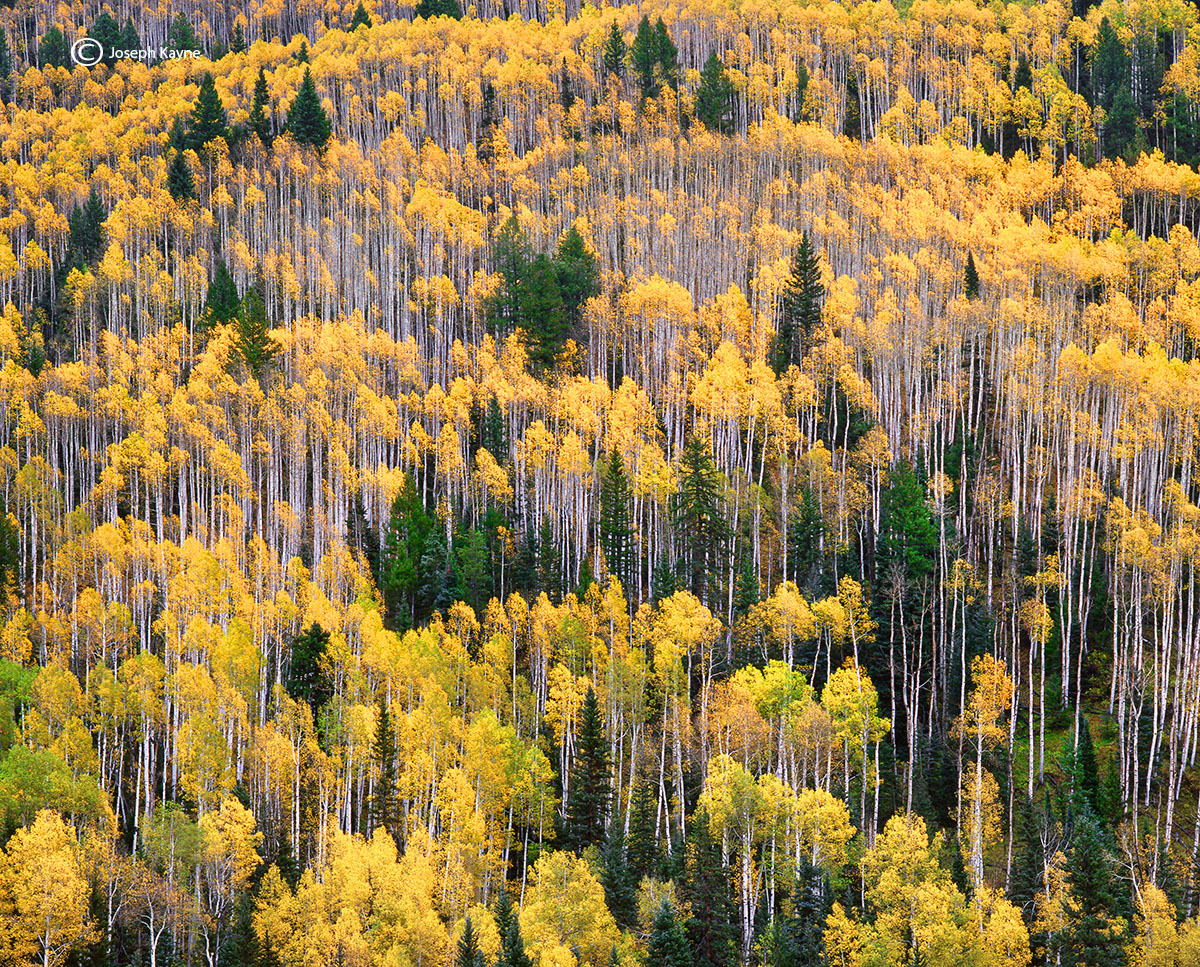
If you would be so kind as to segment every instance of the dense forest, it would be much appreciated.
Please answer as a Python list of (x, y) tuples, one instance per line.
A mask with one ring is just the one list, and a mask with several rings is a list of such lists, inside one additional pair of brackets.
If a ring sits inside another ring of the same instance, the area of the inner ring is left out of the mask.
[[(598, 7), (556, 0), (186, 3), (6, 0), (0, 17), (0, 966), (62, 967), (1183, 967), (1200, 963), (1200, 480), (1200, 12), (1173, 0), (1020, 3), (974, 0), (684, 2)], [(104, 51), (91, 67), (74, 62), (83, 37)]]

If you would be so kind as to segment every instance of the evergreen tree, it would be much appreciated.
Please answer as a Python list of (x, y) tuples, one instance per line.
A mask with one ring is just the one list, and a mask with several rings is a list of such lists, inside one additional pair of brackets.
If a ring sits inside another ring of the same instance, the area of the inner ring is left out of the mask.
[(268, 113), (270, 107), (268, 87), (265, 76), (264, 70), (260, 67), (255, 84), (252, 105), (248, 120), (249, 130), (257, 136), (264, 146), (269, 146), (272, 139), (271, 123)]
[(1036, 914), (1036, 901), (1038, 894), (1045, 889), (1044, 877), (1045, 859), (1040, 826), (1032, 801), (1027, 795), (1021, 795), (1019, 799), (1014, 836), (1014, 853), (1009, 882), (1009, 899), (1020, 907), (1027, 923), (1031, 925)]
[(196, 34), (186, 16), (181, 11), (171, 23), (168, 30), (166, 47), (175, 51), (191, 51), (200, 49), (200, 44)]
[(398, 835), (399, 813), (397, 778), (397, 756), (395, 735), (386, 701), (381, 697), (378, 703), (375, 733), (372, 746), (372, 755), (378, 771), (373, 788), (370, 806), (370, 821), (372, 828), (366, 831), (369, 836), (376, 828), (382, 828), (394, 837)]
[(218, 93), (211, 73), (206, 73), (202, 79), (197, 99), (194, 105), (190, 120), (190, 124), (193, 146), (198, 150), (217, 138), (228, 139), (230, 134), (227, 115)]
[(441, 16), (446, 16), (456, 20), (461, 19), (462, 13), (458, 0), (420, 0), (414, 12), (414, 17), (422, 17), (426, 19)]
[(778, 329), (771, 349), (771, 365), (777, 375), (781, 375), (791, 365), (801, 364), (805, 346), (821, 326), (822, 308), (825, 293), (821, 280), (819, 262), (806, 234), (802, 234), (798, 247), (793, 254), (789, 277), (782, 290)]
[(744, 554), (738, 572), (738, 578), (734, 593), (734, 615), (738, 618), (747, 616), (751, 610), (761, 599), (761, 591), (755, 571), (753, 558), (748, 554)]
[(793, 967), (824, 967), (824, 943), (825, 925), (832, 908), (832, 893), (827, 878), (822, 870), (805, 857), (801, 861), (797, 870), (797, 878), (793, 920), (789, 934), (793, 944)]
[(310, 62), (309, 49), (306, 40), (303, 38), (296, 55), (296, 63), (309, 64)]
[(686, 535), (691, 591), (703, 601), (708, 600), (710, 579), (718, 571), (716, 564), (728, 535), (728, 528), (721, 511), (722, 495), (722, 481), (706, 444), (696, 437), (688, 437), (678, 467), (679, 490), (671, 502), (678, 534)]
[(296, 889), (302, 872), (296, 859), (292, 845), (285, 832), (282, 836), (274, 864), (278, 868), (281, 877), (292, 890)]
[(973, 257), (973, 253), (968, 252), (967, 260), (964, 275), (964, 294), (966, 299), (971, 300), (979, 299), (979, 279), (975, 263)]
[[(10, 595), (23, 596), (20, 578), (22, 562), (19, 531), (10, 521), (7, 508), (0, 503), (0, 600), (7, 601)], [(39, 375), (34, 371), (33, 376)], [(0, 739), (4, 735), (0, 733)]]
[[(490, 81), (484, 84), (482, 92), (482, 107), (479, 134), (476, 145), (476, 155), (483, 163), (490, 163), (494, 158), (494, 137), (496, 128), (499, 123), (499, 116), (496, 93), (494, 86)], [(515, 222), (515, 218), (511, 216), (509, 220)]]
[(684, 877), (680, 893), (690, 912), (687, 924), (687, 936), (696, 967), (733, 967), (736, 961), (734, 946), (733, 906), (726, 867), (723, 862), (720, 842), (713, 837), (706, 812), (698, 809), (688, 828)]
[(708, 129), (727, 135), (733, 132), (734, 88), (720, 59), (714, 50), (709, 56), (701, 73), (701, 80), (695, 96), (695, 116)]
[(515, 329), (523, 324), (522, 309), (522, 287), (529, 273), (532, 251), (527, 237), (515, 216), (510, 216), (502, 225), (492, 242), (491, 259), (496, 272), (501, 275), (501, 285), (487, 307), (488, 325), (499, 340)]
[(205, 309), (211, 323), (218, 324), (230, 323), (237, 319), (242, 305), (237, 289), (224, 260), (218, 260), (214, 276), (208, 287)]
[(560, 78), (560, 104), (565, 112), (570, 112), (576, 100), (576, 96), (572, 87), (571, 79), (565, 58), (564, 58), (561, 69)]
[(131, 18), (127, 18), (126, 23), (122, 29), (119, 40), (119, 48), (123, 50), (138, 50), (142, 48), (140, 36)]
[(901, 572), (909, 584), (915, 584), (932, 573), (937, 543), (937, 533), (926, 502), (924, 489), (918, 481), (912, 465), (901, 460), (894, 468), (881, 500), (881, 520), (878, 544), (880, 555)]
[(646, 961), (647, 967), (692, 967), (695, 963), (689, 948), (687, 936), (679, 923), (669, 902), (664, 900), (655, 916), (647, 948)]
[(111, 67), (115, 61), (112, 52), (120, 47), (120, 28), (117, 22), (107, 10), (102, 10), (88, 31), (88, 36), (99, 43), (102, 49), (101, 64)]
[(285, 689), (292, 699), (309, 705), (315, 718), (318, 711), (332, 696), (333, 692), (327, 668), (327, 653), (331, 635), (315, 622), (292, 641), (289, 668)]
[(625, 59), (629, 49), (615, 18), (610, 26), (602, 56), (604, 66), (606, 71), (618, 77), (623, 75), (625, 67)]
[(241, 54), (246, 52), (247, 48), (247, 43), (241, 21), (239, 20), (235, 25), (231, 40), (230, 47), (231, 51), (236, 54)]
[(1138, 125), (1137, 112), (1132, 96), (1127, 87), (1123, 86), (1116, 93), (1102, 129), (1104, 150), (1104, 157), (1111, 159), (1122, 158), (1132, 162), (1143, 147), (1141, 131)]
[(567, 325), (570, 329), (578, 331), (582, 325), (582, 309), (585, 302), (599, 292), (598, 277), (598, 264), (596, 256), (587, 246), (576, 227), (572, 225), (561, 239), (554, 257), (554, 268)]
[(570, 771), (564, 823), (566, 843), (579, 853), (589, 845), (599, 845), (603, 842), (611, 792), (611, 772), (608, 743), (605, 735), (601, 712), (594, 690), (589, 688), (582, 709), (574, 759)]
[(657, 804), (652, 788), (646, 780), (639, 779), (635, 782), (630, 808), (628, 846), (626, 852), (628, 868), (635, 883), (640, 883), (643, 878), (656, 876), (659, 870), (660, 860), (657, 832)]
[(843, 123), (843, 135), (852, 140), (861, 140), (862, 136), (861, 111), (859, 89), (856, 72), (852, 69), (847, 73), (846, 89), (845, 112)]
[(537, 254), (531, 261), (520, 290), (520, 310), (521, 328), (525, 334), (529, 350), (530, 362), (535, 369), (545, 371), (552, 368), (566, 341), (569, 323), (560, 288), (554, 262), (545, 254)]
[(13, 67), (10, 47), (7, 32), (0, 30), (0, 104), (7, 105), (10, 101), (12, 90), (12, 83)]
[(647, 16), (643, 16), (638, 26), (630, 52), (631, 64), (642, 98), (657, 97), (661, 89), (661, 82), (657, 74), (657, 47), (654, 29)]
[(671, 38), (664, 22), (660, 16), (656, 22), (654, 30), (654, 49), (659, 75), (663, 83), (673, 89), (677, 89), (679, 80), (678, 51)]
[(372, 21), (364, 5), (363, 0), (359, 0), (350, 23), (350, 32), (355, 31), (358, 27), (363, 26), (369, 28), (373, 26)]
[(97, 192), (93, 187), (84, 206), (75, 205), (68, 220), (69, 232), (68, 253), (65, 258), (65, 262), (72, 267), (82, 267), (96, 261), (102, 253), (105, 239), (104, 226), (106, 212)]
[(1067, 967), (1122, 967), (1127, 962), (1124, 948), (1125, 932), (1124, 912), (1115, 885), (1116, 870), (1106, 848), (1105, 838), (1092, 811), (1086, 805), (1076, 818), (1073, 841), (1067, 859), (1067, 873), (1071, 891), (1066, 904), (1067, 924), (1059, 938), (1061, 963)]
[(168, 190), (172, 197), (178, 201), (185, 202), (196, 197), (195, 186), (191, 168), (185, 156), (182, 148), (175, 148), (167, 174), (167, 184)]
[(478, 940), (472, 924), (471, 918), (467, 916), (462, 936), (458, 941), (455, 962), (455, 967), (485, 967), (485, 958), (478, 945)]
[(807, 91), (810, 79), (809, 73), (804, 63), (799, 63), (797, 67), (797, 80), (795, 94), (795, 110), (793, 118), (794, 122), (811, 122), (811, 111), (807, 99)]
[(380, 589), (384, 598), (385, 613), (384, 620), (386, 628), (396, 631), (404, 631), (427, 619), (429, 615), (418, 611), (418, 595), (422, 582), (421, 561), (428, 539), (435, 526), (435, 520), (426, 513), (411, 473), (408, 473), (403, 487), (394, 498), (388, 525), (384, 538), (379, 565)]
[[(1130, 91), (1131, 62), (1124, 45), (1109, 19), (1105, 16), (1100, 23), (1091, 55), (1091, 91), (1093, 103), (1107, 112), (1112, 111), (1118, 92), (1122, 90)], [(1031, 87), (1031, 81), (1023, 86)]]
[(823, 566), (823, 548), (825, 525), (820, 505), (809, 487), (803, 487), (796, 506), (789, 518), (787, 570), (799, 588), (813, 594), (814, 598), (819, 596)]
[(634, 535), (631, 523), (632, 497), (629, 482), (619, 450), (614, 448), (601, 475), (600, 510), (599, 528), (601, 545), (608, 570), (627, 589), (632, 586), (635, 562)]
[(758, 962), (762, 967), (797, 967), (795, 943), (790, 922), (783, 917), (774, 916), (761, 933), (757, 944)]
[(69, 48), (62, 31), (56, 26), (52, 26), (42, 37), (38, 49), (38, 58), (41, 68), (56, 67), (69, 69)]
[(238, 329), (236, 345), (246, 364), (255, 378), (260, 378), (264, 370), (279, 352), (279, 346), (270, 335), (265, 306), (261, 295), (252, 287), (247, 291), (242, 301), (242, 307), (238, 319)]
[(533, 967), (532, 961), (525, 949), (517, 914), (510, 895), (507, 889), (501, 888), (494, 915), (500, 942), (500, 948), (495, 967)]
[(324, 149), (331, 135), (331, 123), (321, 104), (310, 70), (306, 69), (301, 86), (288, 112), (285, 127), (298, 144), (308, 145), (320, 150)]
[(601, 882), (604, 889), (607, 906), (619, 926), (623, 929), (633, 929), (637, 921), (636, 883), (627, 861), (622, 825), (615, 820), (610, 825), (601, 856)]
[(1078, 726), (1078, 738), (1073, 757), (1072, 786), (1072, 805), (1074, 812), (1079, 813), (1086, 809), (1095, 814), (1102, 809), (1100, 779), (1089, 722), (1085, 715), (1080, 714)]

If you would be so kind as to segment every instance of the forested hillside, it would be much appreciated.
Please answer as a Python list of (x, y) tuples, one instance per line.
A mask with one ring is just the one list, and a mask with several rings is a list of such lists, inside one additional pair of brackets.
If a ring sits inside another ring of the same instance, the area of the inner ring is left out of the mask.
[[(718, 2), (602, 7), (546, 2), (144, 4), (24, 0), (0, 10), (0, 587), (0, 964), (60, 967), (886, 967), (1200, 964), (1200, 480), (1200, 245), (1200, 14), (1188, 3)], [(112, 54), (144, 47), (201, 54), (139, 61)], [(93, 67), (71, 61), (86, 36), (106, 51)]]

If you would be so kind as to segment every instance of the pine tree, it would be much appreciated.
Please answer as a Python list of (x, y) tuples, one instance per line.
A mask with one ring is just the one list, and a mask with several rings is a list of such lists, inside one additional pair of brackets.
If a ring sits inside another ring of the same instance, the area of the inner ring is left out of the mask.
[(635, 882), (640, 883), (643, 878), (656, 876), (659, 870), (660, 860), (657, 833), (657, 805), (652, 788), (646, 780), (639, 779), (635, 782), (630, 809), (628, 846), (626, 852), (628, 866)]
[(727, 74), (721, 60), (714, 50), (709, 56), (701, 73), (701, 80), (695, 96), (695, 116), (708, 129), (727, 135), (733, 132), (734, 87)]
[(501, 284), (487, 307), (488, 325), (499, 340), (523, 324), (522, 311), (522, 287), (529, 272), (532, 253), (528, 239), (515, 216), (510, 216), (501, 226), (491, 244), (491, 260), (495, 270), (501, 277)]
[(372, 745), (372, 757), (378, 770), (372, 792), (370, 811), (372, 829), (367, 831), (368, 835), (378, 828), (382, 828), (394, 837), (398, 834), (399, 809), (398, 804), (396, 749), (395, 735), (386, 701), (381, 697), (378, 703), (375, 733)]
[(619, 450), (614, 448), (601, 475), (600, 512), (599, 528), (601, 545), (608, 570), (627, 589), (632, 586), (635, 561), (635, 554), (631, 521), (632, 507), (632, 497), (629, 482)]
[(1066, 967), (1122, 967), (1126, 962), (1124, 947), (1125, 924), (1119, 896), (1114, 888), (1116, 868), (1107, 854), (1105, 838), (1093, 813), (1086, 805), (1076, 818), (1073, 841), (1067, 859), (1067, 871), (1070, 893), (1066, 904), (1067, 926), (1059, 937), (1061, 962)]
[(12, 92), (12, 83), (13, 67), (10, 47), (7, 32), (0, 30), (0, 104), (8, 105)]
[(457, 0), (420, 0), (414, 12), (414, 17), (422, 17), (426, 19), (441, 16), (446, 16), (456, 20), (461, 18), (462, 14), (460, 6)]
[(792, 935), (791, 923), (785, 917), (773, 916), (757, 942), (758, 963), (763, 967), (797, 967), (797, 961), (794, 937)]
[(385, 615), (385, 626), (394, 631), (405, 631), (427, 618), (427, 614), (418, 612), (418, 593), (422, 583), (421, 558), (435, 523), (432, 517), (427, 514), (411, 473), (408, 473), (403, 487), (394, 498), (387, 528), (384, 536), (379, 565), (380, 589), (384, 597)]
[[(483, 87), (482, 94), (482, 104), (480, 128), (476, 146), (477, 157), (484, 163), (490, 163), (494, 158), (494, 137), (496, 128), (499, 123), (499, 117), (495, 87), (491, 82), (486, 82)], [(510, 215), (510, 221), (516, 221)]]
[(789, 278), (782, 289), (779, 322), (771, 353), (771, 366), (779, 376), (791, 365), (801, 363), (805, 347), (820, 327), (822, 318), (821, 309), (825, 293), (821, 280), (819, 262), (805, 232), (793, 254)]
[(310, 60), (309, 49), (306, 40), (302, 39), (301, 44), (296, 55), (296, 63), (309, 64)]
[(710, 576), (717, 574), (716, 564), (728, 536), (728, 528), (722, 513), (722, 480), (706, 444), (696, 437), (689, 437), (684, 446), (678, 469), (679, 488), (671, 503), (678, 534), (686, 536), (686, 554), (689, 559), (691, 591), (703, 601), (709, 599)]
[(654, 29), (647, 16), (643, 16), (638, 26), (630, 52), (631, 65), (637, 80), (642, 98), (657, 97), (662, 86), (657, 76), (657, 49)]
[(279, 870), (281, 878), (294, 891), (302, 874), (291, 843), (285, 832), (281, 839), (274, 864)]
[(572, 85), (571, 78), (565, 57), (562, 63), (560, 78), (560, 103), (565, 113), (569, 113), (574, 105), (576, 98)]
[(235, 284), (223, 259), (218, 261), (214, 276), (208, 287), (205, 308), (209, 321), (214, 324), (225, 324), (236, 320), (241, 308), (241, 301)]
[(123, 50), (139, 50), (142, 46), (140, 36), (131, 18), (127, 18), (126, 23), (122, 29), (119, 40), (119, 48)]
[(598, 277), (598, 264), (596, 256), (588, 247), (576, 227), (572, 225), (560, 240), (554, 258), (554, 267), (568, 327), (576, 331), (582, 326), (583, 318), (582, 308), (585, 303), (599, 292)]
[(191, 168), (185, 156), (182, 148), (175, 148), (167, 175), (167, 185), (169, 193), (176, 201), (185, 202), (196, 197), (195, 186)]
[(615, 821), (610, 825), (601, 856), (601, 882), (604, 889), (607, 906), (619, 926), (623, 929), (632, 929), (637, 923), (636, 883), (627, 861), (623, 831), (620, 823)]
[(238, 320), (237, 347), (247, 366), (255, 378), (260, 378), (263, 372), (279, 351), (279, 346), (270, 335), (265, 306), (261, 295), (252, 287), (247, 291), (242, 301), (242, 308)]
[(566, 843), (579, 853), (589, 845), (599, 845), (603, 842), (611, 792), (611, 772), (608, 746), (599, 704), (593, 689), (589, 688), (582, 708), (574, 758), (570, 772), (564, 824)]
[(1078, 738), (1073, 757), (1072, 788), (1072, 807), (1077, 814), (1085, 809), (1095, 813), (1102, 809), (1100, 779), (1089, 722), (1085, 715), (1080, 714), (1078, 725)]
[(685, 932), (678, 922), (670, 903), (664, 900), (655, 917), (647, 949), (646, 960), (647, 967), (693, 967), (694, 963)]
[(104, 9), (96, 18), (88, 32), (88, 36), (99, 43), (102, 49), (101, 64), (111, 67), (115, 61), (112, 52), (120, 46), (120, 28), (118, 24), (108, 11)]
[(967, 260), (964, 275), (964, 294), (966, 299), (971, 300), (979, 299), (979, 277), (973, 257), (973, 253), (968, 252)]
[(199, 41), (193, 28), (185, 15), (181, 11), (172, 22), (168, 30), (166, 47), (175, 51), (192, 51), (200, 49)]
[(330, 634), (315, 621), (292, 641), (289, 668), (285, 689), (292, 699), (309, 705), (315, 717), (317, 712), (332, 696), (332, 687), (326, 666)]
[(602, 55), (604, 68), (608, 72), (618, 77), (623, 75), (625, 67), (625, 59), (629, 49), (615, 18), (611, 24)]
[(520, 326), (528, 342), (530, 363), (536, 370), (545, 371), (552, 369), (566, 342), (569, 324), (554, 262), (544, 253), (533, 256), (520, 288)]
[(38, 59), (41, 67), (56, 67), (69, 69), (69, 49), (65, 38), (61, 30), (56, 26), (52, 26), (42, 37), (38, 49)]
[(793, 967), (823, 967), (825, 925), (832, 908), (832, 892), (827, 878), (822, 870), (805, 857), (801, 861), (797, 870), (797, 877), (793, 916), (789, 937), (793, 945)]
[(688, 828), (684, 876), (680, 894), (690, 912), (687, 924), (687, 936), (694, 958), (695, 967), (733, 967), (735, 962), (734, 931), (732, 920), (733, 907), (726, 867), (723, 862), (720, 843), (712, 835), (707, 813), (698, 809)]
[(363, 0), (359, 0), (359, 2), (352, 17), (349, 28), (351, 32), (355, 31), (358, 27), (363, 26), (370, 28), (374, 25), (364, 5)]
[(228, 116), (218, 94), (211, 73), (206, 73), (202, 79), (197, 99), (194, 105), (190, 120), (192, 144), (197, 150), (201, 150), (210, 142), (218, 138), (229, 140)]
[(470, 917), (467, 916), (462, 936), (458, 941), (455, 962), (455, 967), (485, 967), (485, 958), (478, 945), (478, 940)]
[(1037, 895), (1045, 889), (1044, 877), (1045, 859), (1040, 826), (1032, 801), (1027, 795), (1020, 795), (1014, 833), (1015, 840), (1012, 867), (1009, 880), (1009, 899), (1020, 907), (1027, 924), (1032, 924), (1036, 911)]
[(241, 54), (246, 52), (247, 48), (247, 43), (241, 21), (239, 20), (235, 25), (231, 40), (230, 47), (231, 51), (236, 54)]
[(664, 22), (660, 16), (656, 22), (654, 30), (654, 47), (657, 66), (662, 82), (673, 89), (677, 89), (679, 80), (678, 51), (671, 38)]
[(502, 887), (497, 902), (494, 917), (500, 942), (500, 948), (495, 967), (533, 967), (533, 963), (525, 949), (517, 913), (508, 890)]
[(268, 113), (270, 106), (268, 88), (264, 70), (260, 67), (255, 84), (252, 105), (248, 120), (249, 129), (256, 135), (264, 146), (269, 146), (272, 139), (271, 123)]
[(843, 135), (852, 140), (861, 140), (862, 135), (861, 108), (858, 83), (856, 74), (852, 69), (847, 76), (846, 87), (845, 114), (843, 122)]
[(309, 145), (323, 151), (331, 135), (331, 123), (321, 104), (310, 70), (306, 70), (301, 86), (288, 112), (285, 127), (298, 144)]

